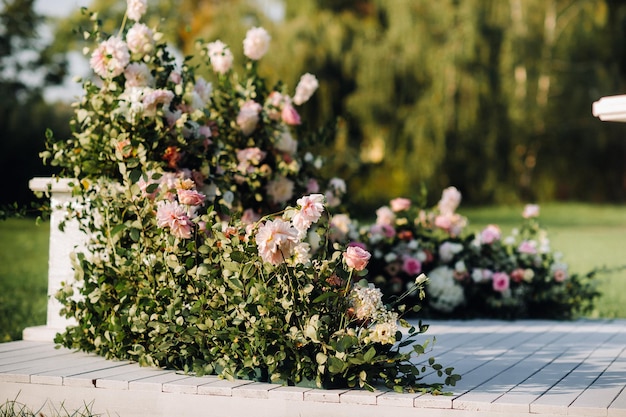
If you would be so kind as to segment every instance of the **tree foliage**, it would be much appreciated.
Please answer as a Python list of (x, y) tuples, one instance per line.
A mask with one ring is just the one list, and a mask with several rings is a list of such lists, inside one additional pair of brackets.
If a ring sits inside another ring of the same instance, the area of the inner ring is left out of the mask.
[[(237, 60), (242, 54), (238, 39), (252, 26), (264, 26), (273, 33), (272, 50), (280, 65), (261, 63), (260, 70), (264, 76), (294, 84), (303, 72), (313, 72), (320, 80), (320, 90), (306, 119), (320, 126), (324, 120), (337, 119), (339, 128), (335, 142), (326, 146), (335, 173), (347, 179), (354, 205), (374, 207), (398, 195), (412, 197), (423, 183), (436, 195), (447, 185), (456, 185), (468, 202), (481, 204), (560, 199), (596, 201), (623, 201), (626, 196), (626, 143), (622, 138), (623, 125), (602, 123), (591, 115), (591, 103), (602, 96), (622, 93), (626, 76), (626, 2), (620, 0), (347, 0), (337, 1), (315, 0), (250, 1), (244, 0), (151, 0), (149, 24), (159, 26), (184, 55), (194, 52), (197, 38), (206, 42), (220, 39), (231, 46)], [(62, 25), (55, 46), (60, 49), (71, 45), (70, 38), (81, 41), (71, 30), (81, 21), (78, 13)], [(125, 2), (116, 0), (94, 0), (94, 8), (108, 11), (100, 16), (104, 22), (123, 13)], [(281, 13), (266, 13), (270, 6)]]

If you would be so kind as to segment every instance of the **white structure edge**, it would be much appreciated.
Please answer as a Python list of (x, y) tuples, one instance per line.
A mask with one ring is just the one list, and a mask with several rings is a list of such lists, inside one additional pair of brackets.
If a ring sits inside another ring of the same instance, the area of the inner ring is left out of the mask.
[[(71, 262), (71, 253), (84, 248), (86, 241), (86, 236), (79, 228), (78, 222), (74, 219), (67, 219), (68, 209), (76, 200), (72, 193), (72, 185), (76, 180), (64, 178), (48, 178), (36, 177), (29, 182), (29, 188), (36, 193), (43, 193), (49, 196), (51, 209), (49, 247), (48, 274), (48, 296), (46, 325), (26, 328), (23, 332), (23, 339), (31, 341), (47, 341), (52, 342), (57, 333), (64, 332), (67, 326), (75, 323), (59, 315), (62, 305), (56, 300), (55, 295), (64, 283), (74, 283), (74, 272)], [(65, 220), (64, 231), (59, 230), (59, 226)]]
[(592, 115), (603, 121), (626, 122), (626, 95), (617, 95), (613, 96), (608, 96), (600, 98), (600, 99), (592, 104)]

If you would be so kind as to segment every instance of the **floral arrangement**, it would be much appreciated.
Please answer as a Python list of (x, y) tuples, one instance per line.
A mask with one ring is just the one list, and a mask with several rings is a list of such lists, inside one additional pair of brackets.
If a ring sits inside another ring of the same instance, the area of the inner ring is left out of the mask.
[[(445, 189), (436, 207), (429, 210), (413, 204), (408, 198), (393, 199), (389, 205), (378, 208), (374, 225), (360, 226), (344, 215), (338, 215), (330, 221), (337, 241), (359, 244), (373, 254), (369, 269), (369, 280), (381, 287), (390, 301), (406, 290), (416, 275), (426, 273), (429, 279), (426, 289), (426, 298), (421, 315), (439, 317), (537, 318), (568, 319), (589, 311), (598, 295), (593, 279), (597, 271), (592, 271), (584, 275), (570, 274), (561, 254), (552, 251), (546, 230), (541, 228), (538, 221), (539, 209), (538, 205), (528, 205), (524, 208), (522, 227), (513, 230), (511, 236), (503, 236), (499, 226), (491, 224), (478, 233), (466, 233), (467, 219), (456, 212), (461, 200), (461, 194), (455, 187)], [(416, 298), (415, 303), (422, 307)]]
[[(315, 76), (304, 74), (292, 98), (281, 84), (269, 90), (257, 71), (257, 61), (267, 53), (270, 37), (262, 27), (249, 30), (243, 43), (246, 60), (243, 78), (235, 72), (229, 47), (219, 41), (201, 45), (202, 55), (214, 72), (215, 84), (194, 74), (202, 63), (192, 64), (191, 57), (178, 64), (158, 33), (139, 22), (147, 7), (146, 0), (128, 0), (126, 19), (136, 22), (115, 36), (105, 37), (94, 13), (94, 30), (84, 35), (98, 45), (91, 52), (91, 65), (98, 78), (84, 81), (85, 95), (76, 105), (72, 139), (56, 140), (51, 133), (44, 157), (76, 177), (82, 203), (69, 213), (80, 219), (90, 238), (87, 249), (73, 257), (78, 285), (67, 284), (56, 297), (65, 305), (63, 313), (78, 323), (56, 337), (56, 343), (110, 357), (136, 360), (139, 364), (180, 369), (189, 372), (295, 385), (364, 387), (370, 389), (381, 383), (395, 390), (438, 392), (443, 384), (453, 385), (460, 377), (431, 358), (420, 362), (414, 357), (425, 354), (429, 340), (418, 340), (428, 327), (420, 322), (414, 327), (401, 318), (401, 301), (410, 295), (423, 296), (424, 276), (416, 276), (407, 292), (392, 303), (384, 303), (381, 291), (365, 281), (371, 254), (359, 246), (330, 243), (329, 208), (337, 205), (346, 184), (332, 178), (324, 195), (315, 176), (323, 161), (306, 150), (307, 143), (320, 139), (321, 131), (311, 134), (297, 128), (302, 124), (295, 106), (304, 104), (317, 88)], [(423, 378), (431, 372), (444, 381), (425, 384)]]

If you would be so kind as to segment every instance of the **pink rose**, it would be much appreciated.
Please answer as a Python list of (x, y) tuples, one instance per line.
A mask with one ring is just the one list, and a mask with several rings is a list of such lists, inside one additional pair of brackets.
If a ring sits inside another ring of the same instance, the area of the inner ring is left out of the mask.
[(178, 188), (177, 193), (179, 202), (186, 205), (197, 206), (203, 204), (206, 197), (205, 195), (195, 190), (179, 189)]
[(126, 13), (129, 19), (136, 21), (140, 20), (142, 16), (146, 13), (147, 9), (147, 0), (127, 0), (127, 9)]
[(125, 42), (119, 38), (113, 36), (102, 42), (93, 52), (90, 59), (90, 65), (94, 72), (102, 78), (111, 78), (116, 77), (123, 73), (130, 60), (130, 56), (128, 48)]
[(416, 275), (420, 274), (422, 270), (422, 266), (420, 261), (419, 260), (408, 256), (404, 258), (402, 268), (404, 272), (410, 275)]
[(146, 25), (142, 23), (135, 23), (128, 31), (126, 35), (126, 41), (128, 45), (128, 49), (134, 54), (144, 55), (150, 53), (154, 48), (154, 32)]
[(171, 233), (176, 237), (188, 239), (191, 238), (191, 232), (193, 227), (193, 223), (189, 217), (185, 207), (175, 202), (163, 201), (158, 204), (156, 216), (158, 228), (169, 228)]
[(297, 230), (288, 222), (280, 219), (268, 221), (259, 228), (255, 240), (257, 244), (259, 254), (264, 261), (276, 265), (283, 263), (286, 259), (291, 257), (294, 253), (295, 248), (299, 242)]
[(404, 211), (409, 209), (411, 205), (411, 201), (409, 199), (405, 198), (396, 198), (390, 201), (391, 210), (394, 212)]
[(370, 233), (373, 235), (379, 236), (383, 236), (386, 238), (393, 238), (396, 234), (395, 230), (392, 225), (386, 224), (375, 224), (370, 227)]
[(501, 233), (500, 229), (497, 225), (489, 224), (481, 233), (480, 239), (483, 244), (491, 244), (501, 239)]
[(512, 282), (518, 283), (522, 282), (524, 279), (525, 273), (524, 269), (520, 268), (517, 268), (511, 272), (510, 278), (514, 281)]
[(343, 257), (348, 267), (357, 271), (361, 271), (365, 269), (369, 261), (371, 254), (359, 246), (349, 246), (343, 254)]
[(509, 287), (510, 282), (509, 277), (506, 273), (502, 272), (497, 272), (493, 274), (492, 278), (492, 282), (494, 291), (503, 292), (510, 288)]

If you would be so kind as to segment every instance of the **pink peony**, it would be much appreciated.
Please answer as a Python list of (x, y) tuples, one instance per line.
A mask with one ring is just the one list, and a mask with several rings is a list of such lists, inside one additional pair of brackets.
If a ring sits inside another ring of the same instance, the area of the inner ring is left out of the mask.
[(294, 227), (300, 232), (306, 232), (311, 225), (319, 220), (324, 210), (324, 203), (325, 197), (321, 194), (314, 194), (302, 197), (296, 201), (299, 207), (292, 219)]
[(372, 255), (367, 251), (359, 246), (349, 246), (343, 254), (343, 257), (348, 267), (357, 271), (361, 271), (365, 269)]
[(266, 54), (269, 48), (271, 38), (266, 29), (254, 27), (248, 31), (243, 42), (244, 52), (245, 56), (253, 60), (259, 60)]
[(501, 239), (501, 233), (500, 228), (496, 225), (491, 224), (486, 226), (481, 233), (480, 239), (483, 244), (491, 244)]
[(411, 207), (411, 202), (409, 199), (405, 198), (395, 198), (390, 201), (391, 210), (394, 212), (406, 211), (407, 210)]
[(128, 45), (128, 49), (134, 54), (145, 55), (151, 52), (154, 48), (154, 33), (149, 27), (141, 23), (135, 23), (128, 31), (126, 35), (126, 40)]
[(404, 272), (410, 275), (416, 275), (420, 274), (422, 270), (422, 266), (421, 262), (417, 259), (409, 256), (407, 256), (403, 259), (403, 263), (402, 268)]
[(129, 19), (136, 21), (140, 20), (142, 16), (146, 13), (147, 9), (147, 0), (127, 0), (127, 9), (126, 13)]
[(317, 89), (319, 85), (317, 78), (313, 74), (307, 73), (302, 75), (297, 86), (296, 87), (296, 91), (292, 101), (297, 105), (300, 105), (308, 101), (313, 94)]
[(176, 237), (187, 239), (191, 238), (192, 233), (193, 224), (188, 215), (186, 208), (176, 202), (170, 201), (163, 201), (158, 203), (156, 216), (158, 228), (169, 228), (171, 233)]
[(259, 120), (259, 114), (262, 109), (261, 105), (252, 100), (248, 100), (241, 107), (238, 115), (235, 121), (242, 131), (243, 134), (247, 136), (251, 134), (256, 128)]
[(294, 253), (295, 248), (299, 242), (297, 230), (288, 222), (280, 219), (267, 221), (258, 231), (255, 240), (257, 244), (259, 253), (263, 261), (276, 265), (283, 263), (286, 259), (291, 257)]
[(218, 40), (208, 44), (207, 48), (208, 52), (209, 59), (213, 69), (216, 73), (223, 74), (227, 73), (232, 67), (233, 63), (233, 57), (232, 53), (226, 44)]
[(539, 216), (540, 209), (538, 205), (534, 204), (527, 204), (524, 208), (522, 216), (527, 219), (530, 218), (534, 218)]
[(195, 190), (179, 189), (178, 188), (177, 193), (178, 199), (180, 203), (186, 205), (195, 206), (202, 205), (206, 197), (205, 195)]
[(493, 289), (494, 291), (503, 292), (510, 288), (509, 287), (510, 282), (509, 277), (506, 273), (502, 272), (497, 272), (493, 274), (492, 279)]
[(130, 55), (126, 43), (120, 38), (113, 36), (102, 42), (92, 53), (90, 61), (90, 65), (94, 72), (102, 78), (111, 78), (116, 77), (123, 73), (130, 60)]
[(467, 224), (467, 220), (461, 215), (455, 213), (449, 212), (450, 213), (441, 214), (435, 217), (435, 226), (439, 227), (447, 232), (452, 236), (459, 236), (463, 229)]

